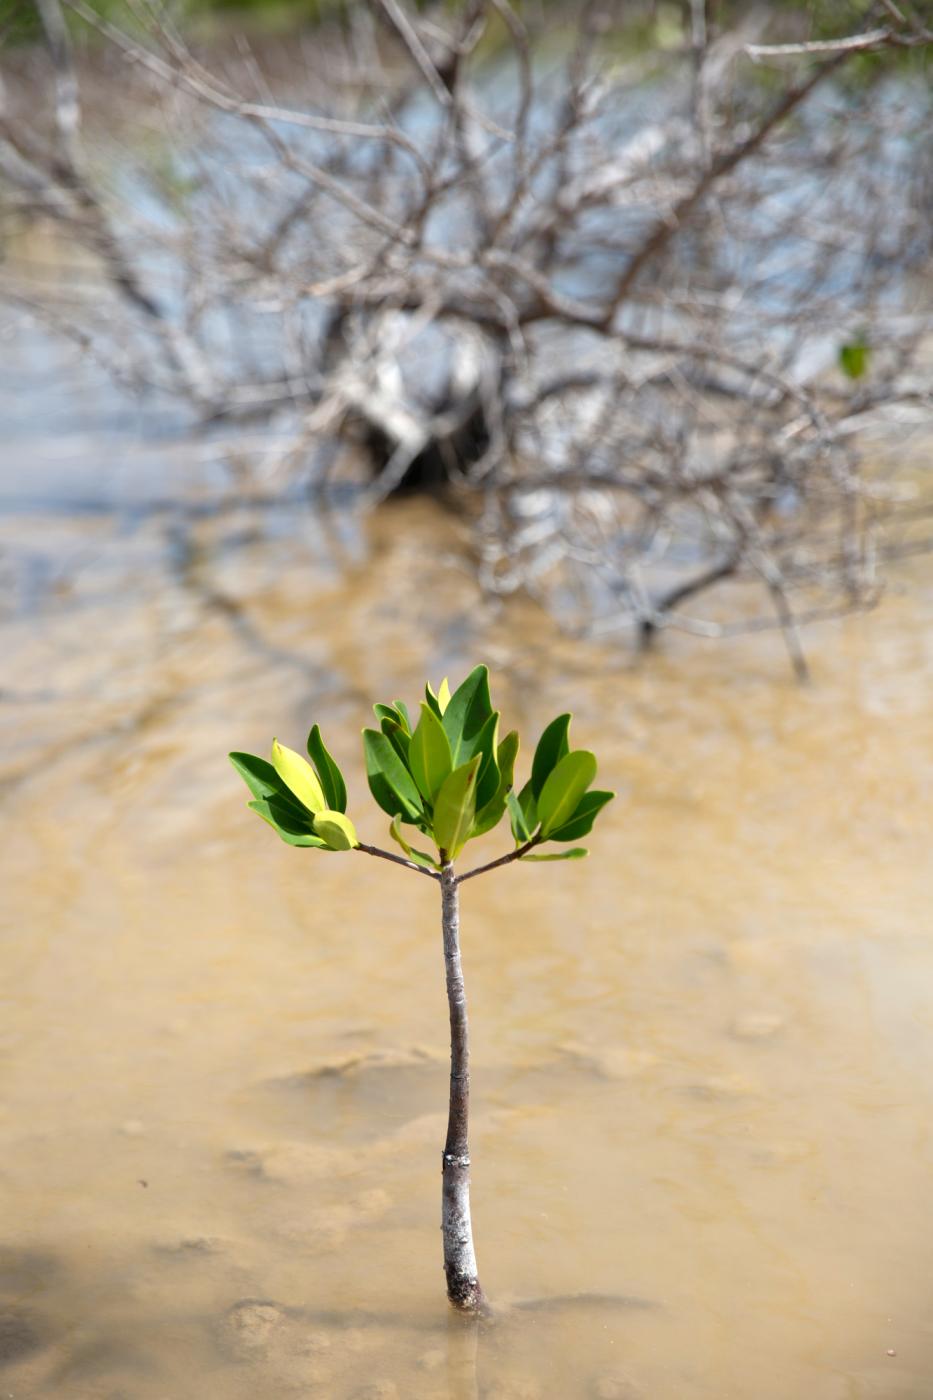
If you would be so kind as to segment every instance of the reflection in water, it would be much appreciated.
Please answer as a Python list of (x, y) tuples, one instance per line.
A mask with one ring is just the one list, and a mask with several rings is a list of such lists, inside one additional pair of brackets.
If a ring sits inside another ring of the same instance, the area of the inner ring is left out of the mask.
[[(40, 502), (0, 518), (5, 597), (0, 749), (6, 792), (0, 1135), (0, 1356), (5, 1393), (52, 1397), (414, 1397), (437, 1400), (622, 1397), (626, 1400), (919, 1400), (933, 1391), (930, 1321), (933, 953), (923, 921), (932, 894), (927, 829), (932, 773), (930, 586), (919, 572), (877, 614), (812, 634), (816, 684), (805, 692), (788, 682), (779, 640), (766, 637), (707, 648), (678, 638), (647, 664), (612, 651), (577, 650), (529, 606), (499, 616), (480, 605), (451, 520), (423, 502), (394, 506), (355, 528), (298, 509), (143, 510), (140, 485), (127, 509), (80, 514)], [(458, 673), (482, 657), (493, 666), (508, 720), (526, 732), (573, 704), (577, 743), (592, 741), (619, 796), (586, 864), (507, 869), (464, 894), (464, 953), (475, 1028), (475, 1211), (481, 1267), (500, 1315), (475, 1331), (447, 1316), (436, 1224), (446, 1097), (446, 1014), (436, 901), (393, 868), (291, 851), (256, 829), (224, 757), (227, 748), (262, 749), (274, 729), (295, 746), (315, 718), (352, 775), (351, 806), (365, 840), (386, 834), (359, 776), (358, 737), (369, 695), (414, 694), (425, 674)]]

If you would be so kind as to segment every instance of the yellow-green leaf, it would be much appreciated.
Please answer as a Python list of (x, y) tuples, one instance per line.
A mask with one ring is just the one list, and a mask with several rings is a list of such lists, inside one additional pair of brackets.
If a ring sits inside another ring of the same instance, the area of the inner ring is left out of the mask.
[(321, 785), (312, 767), (300, 754), (282, 745), (274, 738), (272, 748), (272, 764), (278, 774), (289, 789), (307, 809), (315, 813), (323, 811), (327, 805)]
[(475, 815), (476, 785), (477, 772), (482, 759), (482, 754), (477, 754), (467, 763), (455, 769), (445, 780), (438, 794), (434, 811), (434, 837), (439, 849), (445, 853), (448, 860), (453, 860), (462, 848), (470, 834)]
[(329, 849), (336, 851), (347, 851), (359, 845), (356, 831), (353, 823), (345, 814), (334, 810), (326, 809), (314, 816), (314, 833), (322, 839)]
[(519, 734), (513, 730), (506, 734), (497, 749), (497, 761), (505, 791), (512, 786), (513, 781), (514, 767), (519, 748)]
[(519, 857), (519, 861), (535, 861), (542, 862), (585, 858), (588, 854), (588, 848), (576, 847), (567, 851), (544, 854), (529, 854)]
[(406, 854), (411, 861), (431, 869), (437, 869), (437, 862), (430, 856), (414, 848), (408, 843), (401, 830), (400, 816), (396, 815), (390, 824), (390, 833), (393, 838)]
[(450, 700), (451, 696), (448, 677), (444, 677), (437, 693), (437, 699), (439, 708), (442, 716), (445, 711)]
[(575, 812), (582, 796), (595, 778), (597, 767), (595, 756), (590, 751), (578, 750), (565, 755), (551, 772), (544, 784), (537, 802), (537, 815), (541, 825), (542, 836), (546, 838), (550, 831), (557, 829), (568, 822)]
[(450, 745), (441, 721), (427, 703), (422, 702), (420, 719), (409, 744), (409, 764), (410, 770), (421, 793), (429, 802), (433, 803), (443, 783), (453, 769)]
[(509, 811), (512, 831), (516, 845), (524, 844), (531, 836), (533, 830), (526, 819), (525, 814), (517, 796), (512, 790), (507, 793), (507, 807)]

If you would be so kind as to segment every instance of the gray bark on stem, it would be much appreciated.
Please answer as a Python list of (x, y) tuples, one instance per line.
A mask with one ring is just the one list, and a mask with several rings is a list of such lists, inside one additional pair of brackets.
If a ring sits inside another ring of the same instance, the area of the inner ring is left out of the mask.
[(451, 1035), (451, 1066), (448, 1128), (442, 1163), (442, 1226), (445, 1271), (449, 1301), (463, 1311), (482, 1311), (485, 1307), (485, 1298), (478, 1279), (470, 1210), (469, 1101), (469, 1042), (467, 1010), (459, 942), (459, 896), (457, 879), (450, 864), (444, 864), (441, 874), (443, 936)]

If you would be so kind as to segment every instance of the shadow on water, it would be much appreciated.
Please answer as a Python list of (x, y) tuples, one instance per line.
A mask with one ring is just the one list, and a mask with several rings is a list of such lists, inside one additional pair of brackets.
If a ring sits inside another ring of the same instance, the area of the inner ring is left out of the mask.
[(56, 1316), (57, 1307), (69, 1294), (73, 1281), (63, 1260), (51, 1252), (8, 1246), (0, 1248), (0, 1367), (10, 1394), (21, 1393), (13, 1376), (24, 1376), (27, 1384), (40, 1375), (49, 1377), (54, 1371), (55, 1347), (62, 1333), (69, 1331)]
[(33, 1250), (0, 1247), (0, 1368), (30, 1357), (45, 1346), (49, 1336), (49, 1328), (40, 1315), (36, 1303), (59, 1273), (61, 1267), (53, 1255)]
[(0, 1301), (0, 1367), (28, 1356), (42, 1347), (43, 1339), (40, 1331), (34, 1319), (28, 1312)]

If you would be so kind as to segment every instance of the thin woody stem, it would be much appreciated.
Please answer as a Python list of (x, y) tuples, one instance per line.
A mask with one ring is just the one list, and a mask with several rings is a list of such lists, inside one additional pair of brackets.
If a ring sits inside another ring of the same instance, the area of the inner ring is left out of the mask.
[(469, 1038), (466, 1001), (459, 943), (459, 902), (458, 881), (451, 865), (445, 862), (441, 872), (442, 924), (451, 1039), (451, 1066), (448, 1129), (442, 1160), (442, 1225), (444, 1264), (449, 1302), (462, 1311), (478, 1313), (485, 1308), (485, 1299), (478, 1277), (472, 1230), (470, 1202), (469, 1105)]
[(458, 877), (443, 850), (441, 870), (437, 873), (383, 849), (362, 843), (355, 849), (435, 878), (441, 885), (443, 942), (450, 1027), (450, 1080), (448, 1126), (442, 1161), (442, 1231), (444, 1264), (449, 1302), (461, 1312), (481, 1315), (489, 1309), (478, 1276), (472, 1228), (470, 1197), (469, 1102), (470, 1090), (468, 1017), (459, 939), (459, 883), (515, 861), (541, 842), (537, 835), (514, 850)]
[(431, 870), (401, 856), (364, 843), (359, 843), (355, 849), (367, 854), (395, 863), (436, 880), (442, 879), (439, 872)]
[(510, 863), (520, 858), (527, 853), (540, 842), (541, 838), (535, 836), (521, 846), (501, 857), (467, 872), (456, 879), (458, 885), (469, 879)]

